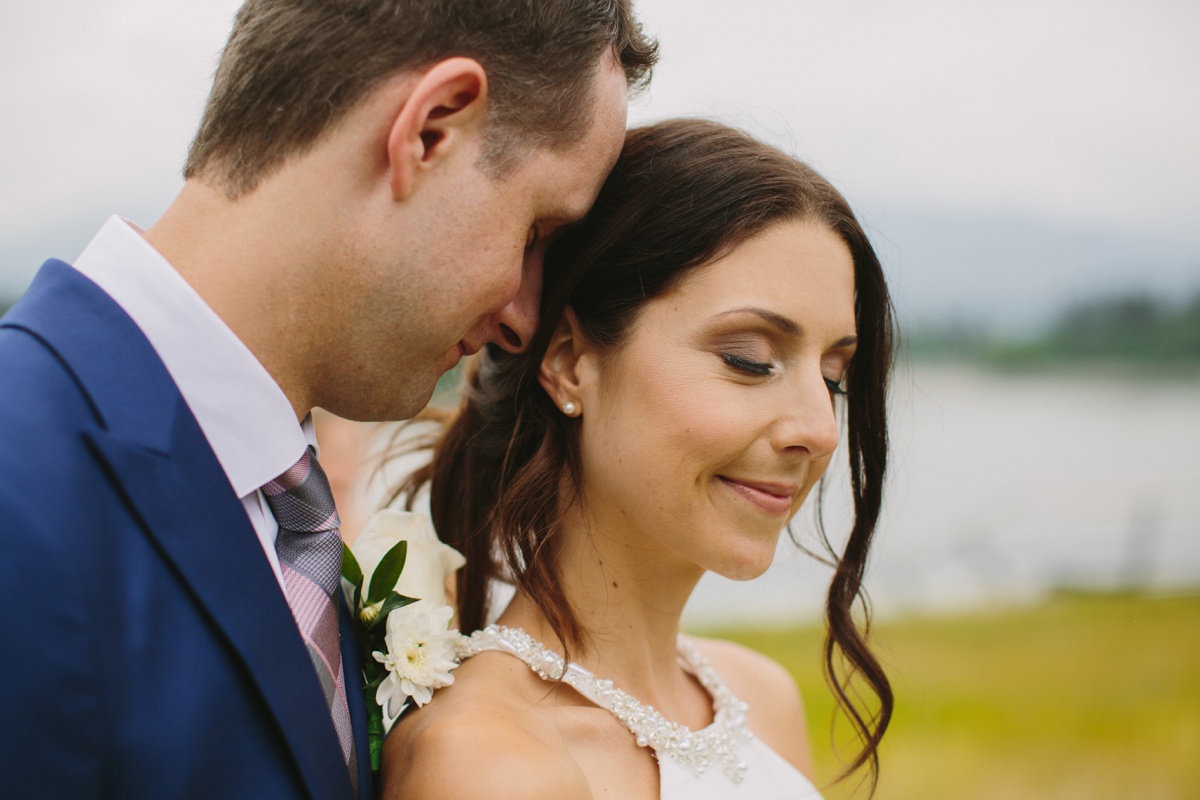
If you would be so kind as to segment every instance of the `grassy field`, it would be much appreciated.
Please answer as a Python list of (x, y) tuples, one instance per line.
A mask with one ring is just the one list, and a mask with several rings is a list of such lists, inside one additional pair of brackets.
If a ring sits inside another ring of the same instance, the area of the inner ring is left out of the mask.
[[(1022, 800), (1029, 798), (1108, 800), (1200, 800), (1200, 596), (1148, 598), (1130, 595), (1062, 595), (1035, 607), (958, 616), (888, 621), (877, 625), (872, 636), (892, 680), (897, 700), (892, 726), (883, 742), (878, 800)], [(795, 630), (728, 630), (704, 632), (741, 642), (776, 658), (793, 673), (805, 697), (819, 785), (834, 779), (840, 768), (831, 740), (833, 704), (820, 672), (819, 655), (822, 632), (814, 627)], [(828, 800), (865, 796), (853, 778), (824, 790)], [(848, 726), (837, 724), (833, 736), (846, 748)]]

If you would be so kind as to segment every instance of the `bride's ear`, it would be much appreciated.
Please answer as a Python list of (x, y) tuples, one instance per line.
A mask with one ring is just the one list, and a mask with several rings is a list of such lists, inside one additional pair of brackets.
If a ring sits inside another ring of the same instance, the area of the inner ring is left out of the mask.
[(549, 345), (541, 362), (538, 375), (539, 382), (554, 404), (570, 416), (574, 416), (580, 408), (580, 358), (588, 349), (580, 331), (578, 321), (573, 310), (568, 307), (556, 326)]

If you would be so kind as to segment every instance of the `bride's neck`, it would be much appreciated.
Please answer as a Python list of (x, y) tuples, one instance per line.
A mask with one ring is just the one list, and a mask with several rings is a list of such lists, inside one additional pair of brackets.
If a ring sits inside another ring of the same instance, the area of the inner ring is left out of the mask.
[[(679, 667), (676, 644), (683, 607), (703, 572), (700, 568), (625, 535), (601, 528), (595, 521), (569, 516), (564, 521), (557, 563), (559, 584), (586, 636), (583, 647), (571, 647), (570, 658), (600, 677), (610, 679), (642, 701), (657, 707), (670, 718), (694, 714), (695, 682)], [(530, 596), (519, 593), (498, 620), (500, 624), (523, 628), (549, 648), (559, 649), (557, 638), (544, 615)]]

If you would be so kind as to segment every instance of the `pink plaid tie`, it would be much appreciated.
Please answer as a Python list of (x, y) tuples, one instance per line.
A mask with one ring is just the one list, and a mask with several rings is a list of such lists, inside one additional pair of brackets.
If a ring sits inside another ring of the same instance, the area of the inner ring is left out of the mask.
[(348, 710), (340, 644), (337, 601), (343, 547), (339, 529), (340, 522), (328, 481), (310, 447), (293, 467), (263, 487), (263, 492), (280, 528), (276, 543), (288, 601), (323, 688), (353, 785), (357, 788), (357, 764), (352, 727)]

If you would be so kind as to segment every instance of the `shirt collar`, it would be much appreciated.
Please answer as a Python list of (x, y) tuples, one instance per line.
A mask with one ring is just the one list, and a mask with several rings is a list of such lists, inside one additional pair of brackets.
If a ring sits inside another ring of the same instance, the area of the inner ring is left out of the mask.
[(183, 278), (143, 237), (136, 226), (116, 216), (110, 218), (76, 261), (75, 268), (106, 291), (138, 325), (158, 353), (212, 447), (236, 494), (244, 498), (291, 467), (315, 440), (310, 417), (298, 424), (290, 401), (256, 357)]

